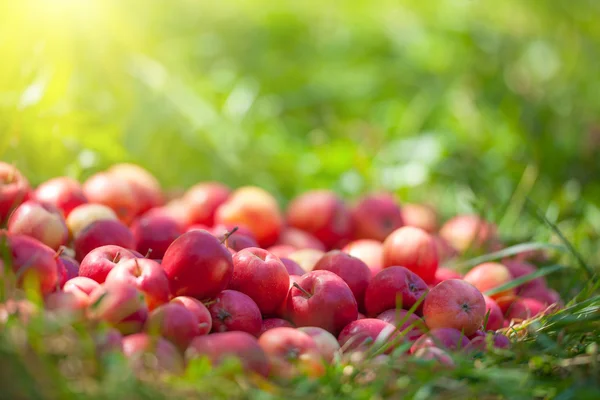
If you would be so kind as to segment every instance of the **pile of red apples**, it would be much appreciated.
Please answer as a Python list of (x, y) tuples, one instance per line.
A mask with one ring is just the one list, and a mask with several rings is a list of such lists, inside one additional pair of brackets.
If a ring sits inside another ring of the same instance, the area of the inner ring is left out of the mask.
[[(290, 378), (301, 374), (317, 377), (325, 373), (328, 364), (343, 362), (355, 353), (384, 362), (402, 357), (426, 359), (439, 366), (453, 368), (455, 354), (472, 355), (510, 348), (511, 342), (503, 333), (508, 326), (537, 316), (562, 302), (542, 277), (488, 297), (484, 293), (537, 270), (530, 258), (537, 254), (521, 254), (511, 258), (477, 265), (464, 275), (442, 265), (474, 249), (481, 253), (503, 248), (494, 224), (473, 215), (459, 215), (440, 225), (435, 209), (428, 205), (398, 203), (390, 193), (371, 193), (348, 203), (329, 190), (312, 190), (293, 198), (284, 211), (273, 196), (259, 187), (249, 186), (233, 189), (218, 182), (200, 182), (175, 199), (167, 199), (157, 180), (147, 171), (133, 164), (119, 164), (94, 175), (82, 183), (67, 177), (54, 178), (34, 188), (14, 166), (0, 162), (0, 243), (7, 256), (0, 261), (6, 282), (14, 283), (14, 297), (0, 305), (0, 327), (16, 312), (58, 313), (106, 327), (97, 337), (97, 352), (121, 351), (135, 370), (149, 367), (143, 360), (150, 354), (155, 360), (150, 367), (165, 373), (181, 374), (192, 359), (205, 357), (216, 366), (231, 358), (238, 360), (246, 372), (274, 378)], [(22, 297), (23, 286), (35, 282), (46, 306), (40, 311)]]

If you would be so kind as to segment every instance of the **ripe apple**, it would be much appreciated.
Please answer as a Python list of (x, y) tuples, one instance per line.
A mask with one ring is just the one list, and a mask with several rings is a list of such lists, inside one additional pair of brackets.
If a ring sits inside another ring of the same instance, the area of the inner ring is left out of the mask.
[(322, 251), (314, 249), (301, 249), (289, 254), (287, 258), (288, 258), (295, 262), (303, 269), (305, 273), (312, 271), (317, 262), (326, 254)]
[(376, 318), (389, 323), (396, 327), (406, 340), (413, 342), (423, 335), (427, 329), (423, 320), (414, 314), (409, 314), (408, 311), (400, 309), (390, 309), (379, 314)]
[(305, 272), (299, 264), (292, 260), (288, 258), (280, 257), (280, 260), (284, 265), (289, 275), (293, 275), (300, 276), (304, 275)]
[(176, 303), (168, 303), (160, 306), (155, 309), (150, 313), (146, 326), (146, 330), (151, 334), (157, 334), (167, 339), (177, 346), (180, 350), (184, 351), (195, 337), (199, 335), (199, 328), (196, 316), (183, 305)]
[(262, 319), (260, 311), (255, 302), (247, 295), (238, 291), (228, 289), (223, 291), (217, 295), (212, 304), (208, 306), (212, 319), (212, 332), (241, 331), (249, 333), (255, 336), (259, 336), (262, 326)]
[(92, 303), (90, 297), (93, 291), (100, 287), (99, 283), (89, 278), (83, 277), (76, 277), (68, 280), (65, 284), (63, 288), (63, 292), (72, 294), (76, 299), (76, 301), (86, 308)]
[(435, 281), (435, 274), (437, 270), (439, 261), (435, 242), (430, 234), (418, 228), (406, 226), (398, 229), (391, 233), (385, 240), (383, 244), (383, 267), (387, 268), (391, 266), (402, 266), (410, 270), (418, 275), (427, 283), (431, 283)]
[(80, 266), (78, 262), (73, 258), (69, 256), (62, 254), (59, 257), (59, 258), (65, 268), (66, 276), (66, 280), (72, 279), (73, 278), (79, 276), (79, 268)]
[(524, 298), (528, 298), (536, 300), (548, 306), (553, 304), (557, 304), (560, 307), (564, 306), (559, 294), (555, 290), (545, 287), (541, 287), (536, 287), (523, 289), (520, 293), (520, 297)]
[(88, 308), (88, 315), (93, 320), (101, 320), (106, 322), (116, 328), (125, 335), (133, 333), (140, 332), (145, 323), (148, 316), (148, 310), (142, 294), (132, 285), (126, 282), (113, 281), (102, 284), (90, 294), (90, 304)]
[(489, 336), (484, 334), (483, 336), (479, 336), (472, 339), (468, 345), (463, 350), (468, 353), (477, 352), (486, 352), (490, 350), (490, 344), (492, 348), (496, 348), (505, 349), (510, 347), (511, 343), (509, 339), (504, 335), (500, 333), (490, 333)]
[(392, 195), (388, 193), (374, 193), (363, 197), (352, 207), (351, 212), (354, 227), (353, 236), (356, 239), (371, 239), (383, 242), (390, 233), (404, 225), (402, 214), (399, 206)]
[(185, 352), (186, 360), (190, 361), (197, 358), (207, 357), (215, 368), (227, 360), (233, 358), (237, 359), (241, 364), (245, 371), (251, 371), (265, 377), (269, 375), (270, 365), (267, 356), (255, 337), (245, 332), (237, 331), (216, 333), (208, 335), (196, 337)]
[(259, 344), (266, 354), (272, 366), (271, 371), (272, 375), (282, 378), (290, 379), (301, 374), (311, 377), (321, 377), (325, 372), (324, 362), (312, 337), (305, 333), (296, 329), (287, 327), (278, 327), (270, 330), (261, 335), (258, 341)]
[(309, 233), (302, 230), (291, 227), (287, 227), (282, 230), (279, 238), (277, 243), (280, 245), (288, 245), (293, 247), (296, 249), (303, 249), (310, 248), (322, 251), (326, 251), (325, 247), (321, 241)]
[(506, 319), (510, 321), (511, 320), (526, 320), (537, 316), (546, 310), (547, 306), (540, 302), (536, 300), (527, 298), (521, 298), (514, 301), (509, 308), (506, 314)]
[(453, 368), (455, 367), (455, 363), (450, 355), (445, 351), (437, 347), (424, 347), (417, 350), (414, 354), (414, 356), (423, 360), (430, 360), (435, 361), (441, 365), (446, 367)]
[(304, 193), (292, 200), (288, 206), (286, 219), (289, 226), (305, 231), (311, 234), (321, 241), (327, 248), (333, 248), (351, 236), (352, 232), (352, 218), (349, 210), (343, 201), (333, 192), (329, 190), (313, 190)]
[(359, 350), (364, 351), (371, 348), (380, 349), (387, 345), (385, 353), (389, 355), (400, 342), (397, 342), (397, 331), (395, 326), (380, 319), (370, 318), (357, 320), (350, 323), (339, 333), (338, 340), (344, 352), (349, 352), (355, 350)]
[(289, 255), (297, 250), (295, 247), (288, 245), (275, 245), (267, 248), (267, 252), (268, 251), (277, 257), (281, 258), (285, 258), (289, 256)]
[(352, 256), (362, 260), (369, 268), (373, 277), (383, 269), (383, 244), (378, 241), (367, 239), (360, 239), (347, 244), (342, 250)]
[(318, 327), (301, 327), (296, 329), (307, 334), (312, 337), (315, 342), (317, 349), (323, 358), (327, 363), (331, 363), (335, 360), (336, 356), (340, 351), (340, 344), (334, 335), (322, 328)]
[(423, 311), (424, 320), (430, 329), (441, 328), (454, 328), (469, 336), (481, 327), (486, 311), (486, 306), (484, 298), (482, 294), (476, 287), (465, 281), (458, 279), (451, 279), (442, 282), (434, 287), (428, 294), (424, 302)]
[(74, 208), (69, 214), (66, 220), (72, 238), (77, 238), (80, 232), (82, 231), (95, 221), (104, 220), (118, 220), (116, 213), (107, 206), (99, 204), (91, 204), (83, 204)]
[(486, 307), (486, 315), (489, 311), (489, 315), (487, 320), (487, 324), (484, 328), (487, 330), (495, 331), (503, 327), (504, 315), (502, 311), (498, 305), (495, 300), (488, 296), (483, 295)]
[(438, 217), (436, 211), (432, 206), (424, 204), (408, 203), (403, 205), (401, 211), (404, 225), (419, 228), (431, 234), (437, 231), (438, 223)]
[[(365, 293), (365, 306), (368, 316), (375, 316), (389, 309), (396, 309), (399, 302), (400, 308), (409, 309), (422, 297), (426, 295), (428, 291), (428, 286), (420, 277), (411, 271), (403, 267), (397, 267), (395, 266), (384, 269), (373, 278), (369, 284)], [(420, 313), (423, 303), (421, 303), (417, 310)]]
[(183, 306), (191, 312), (196, 318), (196, 324), (198, 328), (198, 335), (205, 335), (209, 334), (212, 329), (212, 318), (210, 312), (206, 306), (201, 302), (191, 297), (185, 296), (174, 297), (170, 302), (172, 303), (179, 304)]
[(469, 343), (468, 338), (459, 330), (452, 328), (435, 328), (422, 336), (415, 342), (411, 348), (410, 352), (414, 354), (416, 352), (420, 349), (428, 347), (437, 347), (446, 350), (457, 350), (464, 349)]
[(59, 177), (49, 180), (39, 185), (31, 195), (31, 199), (45, 204), (49, 204), (61, 210), (63, 214), (66, 218), (75, 207), (88, 203), (87, 198), (84, 193), (81, 184), (74, 179), (67, 177)]
[(83, 190), (90, 203), (96, 203), (105, 205), (111, 208), (116, 214), (120, 221), (128, 226), (138, 213), (140, 205), (137, 200), (133, 188), (125, 179), (106, 172), (101, 172), (95, 174), (86, 180), (83, 185)]
[(162, 259), (167, 249), (173, 241), (179, 237), (184, 231), (178, 222), (174, 219), (160, 212), (155, 212), (154, 210), (150, 210), (132, 222), (131, 229), (135, 242), (135, 249), (142, 254), (148, 254), (151, 250), (151, 256), (154, 258)]
[(15, 235), (19, 234), (29, 236), (38, 240), (56, 251), (61, 246), (68, 244), (69, 232), (61, 211), (53, 206), (44, 204), (34, 201), (28, 200), (15, 209), (11, 215), (8, 222), (8, 232)]
[[(502, 263), (509, 271), (513, 279), (516, 279), (533, 273), (537, 271), (537, 268), (533, 265), (529, 263), (524, 261), (508, 260), (504, 260)], [(542, 277), (538, 277), (519, 286), (516, 289), (517, 294), (519, 294), (524, 290), (532, 290), (538, 287), (541, 288), (545, 288), (547, 287), (545, 279)]]
[(18, 207), (26, 198), (30, 191), (30, 186), (28, 181), (17, 168), (0, 160), (0, 223), (5, 222), (14, 208)]
[(294, 283), (296, 283), (300, 280), (301, 276), (294, 275), (290, 275), (289, 277), (289, 281), (288, 292), (285, 299), (279, 306), (276, 313), (276, 316), (285, 319), (289, 320), (288, 305), (288, 299), (290, 298), (291, 294), (291, 290), (293, 287)]
[(499, 243), (499, 239), (496, 226), (492, 223), (483, 219), (476, 215), (459, 215), (446, 222), (441, 228), (439, 233), (441, 238), (445, 240), (461, 254), (470, 250), (478, 252), (497, 249)]
[(79, 269), (79, 276), (83, 277), (87, 277), (99, 283), (103, 283), (105, 281), (108, 274), (119, 262), (135, 258), (134, 254), (130, 251), (122, 247), (113, 245), (108, 245), (96, 248), (87, 254), (81, 262)]
[(135, 240), (130, 229), (119, 221), (111, 220), (100, 220), (92, 223), (81, 231), (74, 241), (74, 246), (77, 260), (82, 261), (88, 253), (97, 248), (108, 245), (113, 245), (122, 247), (128, 249), (135, 249)]
[(436, 270), (435, 279), (432, 286), (434, 286), (446, 280), (453, 279), (462, 279), (462, 275), (456, 271), (453, 270), (448, 268), (440, 267)]
[(152, 208), (162, 206), (165, 202), (160, 184), (156, 178), (148, 171), (137, 165), (129, 163), (120, 163), (112, 166), (107, 170), (108, 174), (114, 176), (116, 180), (121, 180), (129, 184), (137, 203), (137, 211), (138, 215), (144, 213)]
[(320, 327), (336, 335), (349, 323), (356, 320), (358, 315), (357, 303), (351, 290), (343, 280), (331, 271), (311, 271), (303, 276), (292, 287), (287, 299), (287, 312), (292, 322), (297, 326), (315, 326)]
[(444, 239), (438, 235), (433, 234), (432, 237), (434, 241), (438, 255), (440, 265), (452, 259), (453, 259), (459, 255), (457, 250), (453, 248), (451, 244)]
[(233, 192), (226, 202), (218, 207), (215, 214), (215, 223), (228, 224), (240, 224), (249, 228), (253, 233), (259, 245), (264, 248), (275, 244), (279, 236), (283, 226), (283, 219), (276, 199), (268, 192), (258, 187), (252, 186), (246, 186), (238, 189)]
[(200, 224), (208, 226), (213, 226), (215, 222), (215, 213), (218, 207), (227, 201), (230, 196), (231, 192), (230, 188), (223, 184), (218, 182), (202, 182), (193, 186), (186, 191), (182, 199), (184, 206), (183, 208), (186, 212), (186, 219), (187, 225)]
[(260, 337), (263, 333), (271, 329), (277, 328), (280, 327), (289, 327), (293, 328), (294, 327), (291, 323), (286, 320), (279, 318), (267, 318), (262, 321), (262, 325), (261, 330), (258, 336)]
[(0, 250), (5, 242), (10, 252), (10, 262), (13, 271), (16, 275), (19, 286), (23, 285), (27, 282), (34, 282), (39, 285), (40, 292), (44, 295), (55, 291), (59, 280), (59, 267), (57, 264), (54, 251), (49, 247), (37, 240), (28, 236), (18, 235), (4, 234), (0, 231)]
[(122, 344), (123, 352), (127, 358), (133, 370), (139, 373), (148, 369), (155, 370), (162, 373), (175, 374), (180, 374), (184, 372), (185, 365), (183, 358), (175, 346), (167, 340), (159, 337), (154, 337), (145, 333), (139, 333), (126, 336), (122, 340)]
[(222, 241), (227, 248), (236, 252), (249, 248), (255, 248), (259, 247), (258, 242), (254, 239), (253, 234), (247, 235), (249, 234), (242, 233), (238, 230), (234, 231), (226, 231), (222, 233), (217, 234), (216, 230), (213, 229), (213, 234), (221, 241)]
[(191, 296), (201, 300), (213, 298), (229, 285), (234, 269), (231, 253), (213, 236), (209, 232), (201, 230), (193, 230), (185, 233), (179, 237), (169, 246), (163, 258), (162, 266), (166, 273), (170, 283), (171, 293), (175, 296)]
[(111, 270), (106, 277), (106, 282), (115, 281), (126, 282), (136, 287), (144, 295), (146, 303), (150, 311), (169, 301), (170, 293), (169, 282), (165, 273), (161, 266), (157, 263), (149, 259), (137, 258), (122, 261)]
[[(509, 282), (513, 279), (508, 268), (502, 264), (494, 262), (485, 262), (487, 263), (480, 264), (471, 269), (463, 278), (465, 281), (470, 283), (483, 293), (487, 291), (498, 287)], [(495, 300), (515, 293), (515, 289), (508, 289), (499, 293), (489, 296)]]
[(59, 314), (63, 317), (68, 317), (72, 320), (81, 320), (85, 316), (85, 312), (88, 305), (86, 299), (79, 297), (72, 292), (58, 291), (51, 293), (44, 298), (45, 311), (52, 312)]
[(364, 300), (365, 292), (371, 278), (371, 271), (367, 265), (359, 259), (351, 256), (344, 252), (339, 250), (331, 250), (322, 257), (314, 266), (313, 271), (322, 270), (326, 270), (334, 273), (344, 280), (351, 290), (357, 302), (359, 310), (364, 310)]
[(258, 306), (262, 315), (273, 315), (279, 306), (285, 299), (287, 295), (289, 287), (289, 274), (285, 266), (279, 259), (263, 249), (253, 247), (239, 251), (233, 256), (234, 272), (230, 283), (229, 288), (243, 293), (249, 296)]

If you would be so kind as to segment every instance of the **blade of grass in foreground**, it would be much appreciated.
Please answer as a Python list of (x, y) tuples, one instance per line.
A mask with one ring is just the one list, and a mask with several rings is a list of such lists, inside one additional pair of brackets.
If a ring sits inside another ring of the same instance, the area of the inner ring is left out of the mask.
[(495, 288), (485, 292), (486, 295), (491, 296), (516, 287), (528, 282), (534, 279), (548, 275), (555, 272), (568, 267), (561, 265), (551, 265), (539, 269), (533, 273), (520, 277)]
[(497, 260), (530, 251), (544, 249), (552, 249), (566, 252), (567, 248), (563, 246), (554, 244), (538, 242), (528, 242), (509, 247), (496, 252), (491, 253), (480, 256), (464, 261), (448, 265), (448, 268), (455, 269), (464, 269), (473, 267), (482, 263)]

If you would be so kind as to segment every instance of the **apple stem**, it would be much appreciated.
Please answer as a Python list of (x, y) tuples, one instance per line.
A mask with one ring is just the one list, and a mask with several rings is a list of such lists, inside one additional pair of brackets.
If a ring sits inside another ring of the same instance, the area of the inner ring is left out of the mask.
[(134, 272), (136, 275), (138, 277), (142, 275), (142, 271), (139, 265), (137, 257), (134, 261), (136, 267)]
[(223, 238), (220, 242), (221, 244), (225, 244), (226, 242), (232, 234), (233, 234), (239, 229), (236, 225), (231, 231), (226, 232)]
[(57, 259), (63, 254), (65, 250), (65, 246), (63, 245), (61, 245), (54, 255), (54, 259), (56, 260)]
[(311, 294), (299, 285), (299, 284), (295, 282), (294, 281), (293, 286), (302, 292), (306, 297), (310, 299), (312, 296), (312, 294)]
[(113, 263), (117, 263), (119, 260), (120, 256), (120, 252), (117, 252), (115, 255), (114, 259), (113, 257)]
[(149, 258), (149, 257), (151, 254), (153, 250), (150, 247), (144, 257), (145, 258)]

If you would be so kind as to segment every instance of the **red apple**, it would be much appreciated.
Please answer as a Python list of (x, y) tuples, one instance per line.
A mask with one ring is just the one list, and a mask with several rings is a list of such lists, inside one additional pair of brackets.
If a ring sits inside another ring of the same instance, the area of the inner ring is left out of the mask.
[(82, 204), (82, 205), (75, 207), (69, 214), (66, 220), (72, 238), (77, 238), (80, 232), (82, 231), (95, 221), (104, 220), (118, 220), (116, 213), (107, 206), (99, 204)]
[(288, 207), (287, 214), (287, 221), (290, 226), (307, 232), (311, 234), (321, 241), (328, 248), (332, 248), (350, 237), (352, 232), (352, 218), (350, 212), (345, 204), (334, 192), (327, 190), (313, 190), (302, 194), (291, 201)]
[(284, 265), (289, 275), (293, 275), (300, 276), (304, 275), (305, 272), (299, 264), (294, 261), (290, 259), (281, 257), (280, 259), (281, 261)]
[(66, 218), (74, 208), (88, 202), (87, 198), (84, 193), (81, 184), (74, 179), (67, 177), (59, 177), (49, 180), (38, 186), (32, 194), (31, 199), (42, 203), (49, 204), (61, 210)]
[(152, 310), (163, 304), (168, 302), (170, 295), (169, 282), (163, 269), (159, 264), (151, 260), (142, 258), (142, 259), (135, 258), (128, 260), (122, 261), (111, 270), (106, 277), (106, 282), (116, 281), (121, 282), (126, 282), (136, 287), (144, 296), (149, 309)]
[(354, 350), (359, 350), (363, 351), (374, 347), (377, 350), (385, 348), (385, 353), (389, 354), (402, 342), (397, 341), (397, 331), (395, 326), (380, 319), (369, 318), (353, 321), (345, 327), (338, 336), (338, 340), (345, 353)]
[(447, 367), (454, 368), (455, 364), (451, 356), (445, 351), (437, 347), (424, 347), (417, 350), (414, 354), (414, 356), (423, 360), (428, 360), (435, 361), (441, 365)]
[(263, 249), (254, 247), (238, 251), (233, 258), (234, 270), (229, 287), (234, 290), (241, 292), (249, 296), (258, 306), (263, 315), (273, 315), (279, 306), (286, 298), (289, 287), (289, 275), (284, 265), (279, 259)]
[(153, 208), (164, 204), (164, 198), (160, 184), (156, 178), (149, 172), (143, 168), (137, 165), (129, 163), (122, 163), (111, 166), (106, 172), (115, 177), (115, 179), (124, 181), (129, 185), (137, 204), (137, 213), (141, 214)]
[[(516, 279), (533, 273), (537, 271), (537, 268), (533, 265), (529, 263), (524, 261), (508, 260), (504, 260), (502, 263), (509, 271), (513, 279)], [(547, 287), (545, 279), (542, 277), (538, 277), (519, 286), (516, 289), (517, 294), (519, 294), (524, 290), (532, 290), (538, 287), (541, 288), (545, 288)]]
[(187, 225), (200, 224), (213, 227), (216, 209), (227, 201), (232, 191), (224, 184), (216, 182), (202, 182), (193, 186), (189, 189), (185, 193), (182, 199), (185, 206)]
[(212, 318), (210, 312), (206, 306), (201, 302), (191, 297), (183, 296), (172, 298), (171, 303), (179, 304), (182, 305), (192, 313), (196, 318), (196, 322), (199, 330), (198, 335), (205, 335), (209, 334), (212, 329)]
[(538, 287), (540, 286), (523, 289), (520, 293), (520, 297), (524, 298), (528, 298), (536, 300), (543, 304), (548, 305), (556, 304), (562, 308), (563, 304), (559, 294), (555, 290), (545, 287)]
[(98, 332), (94, 335), (94, 341), (97, 354), (102, 355), (115, 352), (122, 353), (123, 351), (123, 342), (122, 344), (123, 335), (116, 329), (112, 328), (108, 328), (103, 333), (102, 331)]
[(322, 258), (325, 253), (322, 251), (314, 249), (301, 249), (289, 254), (287, 258), (288, 258), (295, 262), (306, 272), (310, 272), (314, 267), (318, 261)]
[(158, 337), (153, 337), (145, 333), (138, 333), (127, 336), (122, 339), (122, 345), (123, 351), (133, 369), (138, 373), (149, 368), (163, 373), (176, 374), (180, 374), (184, 372), (185, 365), (183, 358), (175, 346), (165, 339)]
[(227, 248), (236, 252), (249, 248), (257, 248), (258, 244), (252, 236), (241, 233), (238, 231), (233, 232), (231, 231), (226, 233), (218, 235), (214, 235), (221, 241), (222, 241)]
[(352, 256), (362, 260), (371, 270), (371, 275), (374, 276), (383, 269), (383, 244), (378, 241), (367, 239), (361, 239), (348, 243), (342, 250)]
[(439, 235), (460, 253), (464, 253), (470, 250), (478, 252), (497, 249), (499, 242), (496, 226), (492, 223), (484, 220), (476, 215), (460, 215), (451, 219), (444, 224), (440, 230)]
[(469, 336), (481, 327), (486, 311), (486, 305), (483, 296), (476, 287), (460, 279), (451, 279), (442, 282), (433, 288), (428, 294), (424, 302), (423, 311), (424, 320), (430, 329), (441, 328), (453, 328), (463, 332), (467, 336)]
[(371, 239), (383, 242), (390, 233), (404, 225), (400, 208), (392, 195), (388, 193), (374, 193), (361, 198), (351, 211), (354, 230), (353, 235), (355, 239)]
[(458, 256), (458, 251), (452, 247), (452, 245), (438, 235), (432, 235), (436, 248), (438, 255), (440, 265)]
[(167, 249), (173, 241), (179, 237), (184, 231), (178, 222), (174, 219), (161, 213), (150, 210), (134, 221), (131, 226), (131, 231), (135, 240), (135, 249), (142, 254), (146, 254), (150, 253), (153, 258), (162, 259)]
[(107, 245), (96, 248), (87, 254), (81, 262), (79, 270), (79, 276), (83, 277), (87, 277), (99, 283), (103, 283), (105, 281), (108, 274), (119, 262), (135, 258), (134, 254), (130, 251), (119, 246), (111, 245)]
[(351, 290), (341, 278), (329, 271), (313, 271), (302, 276), (296, 284), (292, 287), (287, 299), (287, 312), (292, 322), (297, 326), (315, 326), (320, 327), (336, 335), (349, 323), (356, 320), (358, 315), (357, 303)]
[(69, 237), (69, 232), (65, 221), (60, 210), (52, 206), (29, 200), (23, 203), (18, 207), (12, 213), (8, 222), (8, 232), (15, 235), (19, 234), (29, 236), (34, 238), (45, 244), (56, 251), (59, 247), (67, 244)]
[(184, 351), (193, 339), (200, 334), (197, 317), (194, 314), (181, 304), (173, 303), (168, 303), (158, 307), (150, 313), (146, 326), (147, 331), (151, 334), (157, 334), (167, 339), (177, 346), (180, 350)]
[(145, 323), (148, 316), (148, 310), (141, 293), (132, 285), (126, 282), (115, 282), (106, 282), (94, 290), (90, 295), (90, 304), (88, 308), (88, 314), (92, 320), (100, 320), (105, 321), (125, 335), (141, 331)]
[[(502, 264), (493, 262), (486, 262), (473, 268), (464, 276), (464, 280), (470, 283), (483, 293), (509, 282), (513, 279), (508, 268)], [(496, 299), (516, 293), (514, 289), (508, 289), (490, 296), (491, 298)]]
[(437, 347), (446, 350), (455, 350), (464, 349), (469, 343), (468, 338), (459, 330), (452, 328), (437, 328), (431, 330), (419, 338), (412, 346), (410, 352), (414, 353), (422, 348), (431, 347)]
[(438, 223), (438, 217), (436, 211), (432, 206), (424, 204), (407, 203), (409, 204), (403, 204), (401, 212), (404, 223), (404, 225), (419, 228), (431, 234), (437, 231)]
[(292, 378), (301, 374), (310, 377), (317, 377), (322, 376), (325, 372), (323, 361), (316, 344), (312, 337), (305, 333), (296, 329), (287, 327), (278, 327), (270, 330), (264, 333), (258, 340), (259, 344), (266, 354), (272, 366), (271, 371), (272, 375), (283, 378)]
[(83, 277), (76, 277), (68, 280), (65, 284), (63, 288), (63, 292), (72, 294), (75, 298), (79, 304), (86, 308), (91, 304), (90, 296), (94, 290), (100, 287), (99, 283), (89, 278)]
[(135, 240), (129, 228), (119, 221), (109, 220), (100, 220), (92, 223), (80, 232), (74, 241), (74, 246), (77, 260), (82, 261), (86, 256), (90, 252), (97, 248), (108, 245), (113, 245), (122, 247), (128, 249), (135, 249)]
[(288, 245), (275, 245), (267, 248), (268, 251), (277, 257), (281, 258), (285, 258), (297, 250), (295, 247)]
[(289, 277), (289, 281), (288, 292), (285, 299), (279, 306), (276, 313), (276, 316), (282, 318), (290, 320), (289, 319), (289, 315), (287, 306), (288, 300), (291, 295), (291, 290), (293, 287), (294, 283), (296, 283), (300, 280), (301, 276), (294, 275), (290, 275)]
[(406, 340), (413, 342), (415, 341), (424, 334), (426, 330), (426, 326), (423, 320), (414, 314), (409, 314), (406, 310), (398, 309), (391, 309), (383, 312), (376, 317), (379, 319), (389, 323), (396, 327)]
[(169, 279), (172, 294), (176, 296), (191, 296), (202, 300), (213, 298), (229, 285), (233, 272), (233, 263), (231, 254), (216, 238), (206, 231), (194, 230), (183, 234), (172, 243), (166, 251), (161, 264)]
[(0, 250), (5, 242), (7, 247), (10, 252), (10, 264), (17, 278), (17, 283), (21, 286), (29, 282), (35, 282), (39, 287), (41, 293), (45, 295), (54, 291), (59, 283), (59, 267), (56, 262), (55, 253), (52, 249), (35, 239), (24, 235), (4, 235), (0, 231)]
[(185, 354), (188, 361), (202, 357), (207, 357), (215, 368), (227, 360), (233, 358), (238, 359), (245, 371), (251, 371), (266, 377), (269, 375), (270, 367), (269, 361), (264, 351), (255, 337), (245, 332), (238, 331), (230, 332), (216, 333), (205, 336), (198, 336), (192, 341)]
[(294, 327), (291, 323), (286, 320), (279, 318), (269, 318), (263, 320), (261, 330), (258, 336), (260, 337), (263, 333), (271, 329), (277, 328), (280, 327), (288, 327), (292, 328)]
[(495, 300), (488, 296), (484, 295), (484, 299), (486, 307), (486, 315), (489, 311), (489, 315), (487, 320), (487, 324), (484, 328), (487, 330), (491, 330), (494, 331), (502, 328), (503, 326), (504, 315), (502, 311), (498, 305)]
[(339, 250), (332, 250), (325, 254), (314, 266), (313, 271), (322, 270), (326, 270), (334, 273), (343, 279), (347, 284), (351, 290), (357, 302), (359, 310), (364, 310), (364, 300), (365, 292), (371, 278), (371, 271), (367, 265), (359, 259), (351, 256), (344, 252)]
[(547, 306), (537, 300), (525, 298), (521, 298), (516, 300), (509, 308), (507, 312), (506, 319), (510, 321), (511, 320), (526, 320), (537, 316), (546, 310)]
[(326, 251), (325, 247), (321, 241), (309, 233), (302, 230), (291, 227), (285, 227), (282, 231), (280, 236), (278, 240), (279, 245), (286, 245), (294, 247), (296, 249), (303, 249), (310, 248), (322, 251)]
[(240, 331), (246, 332), (255, 336), (259, 336), (262, 326), (262, 320), (260, 311), (257, 305), (250, 297), (243, 293), (233, 290), (224, 290), (216, 296), (213, 303), (208, 306), (212, 319), (213, 324), (212, 328), (213, 332)]
[(61, 314), (62, 317), (67, 316), (74, 320), (80, 320), (85, 316), (85, 312), (88, 305), (87, 299), (84, 299), (71, 292), (58, 291), (51, 293), (44, 298), (44, 302), (45, 310), (49, 312), (53, 312)]
[(411, 227), (403, 227), (394, 231), (388, 236), (383, 244), (383, 264), (384, 268), (392, 266), (402, 266), (410, 270), (418, 275), (427, 283), (431, 283), (435, 281), (435, 274), (437, 270), (439, 261), (435, 242), (431, 235), (419, 228)]
[[(365, 293), (365, 306), (368, 316), (375, 316), (389, 309), (395, 309), (399, 303), (400, 308), (409, 309), (422, 297), (426, 295), (428, 291), (428, 286), (420, 277), (411, 271), (403, 267), (390, 267), (383, 270), (374, 277), (369, 284)], [(423, 303), (417, 309), (418, 312), (422, 307)]]
[(320, 354), (327, 363), (333, 363), (340, 350), (340, 344), (334, 335), (322, 328), (318, 327), (301, 327), (296, 329), (310, 335), (315, 342), (315, 343)]
[(6, 221), (13, 209), (19, 206), (26, 198), (30, 190), (30, 186), (28, 181), (17, 168), (9, 164), (0, 161), (0, 223)]
[(453, 270), (448, 268), (441, 267), (439, 268), (438, 268), (435, 275), (435, 279), (433, 283), (434, 286), (446, 280), (453, 279), (462, 279), (462, 275), (456, 271)]
[(273, 245), (277, 240), (282, 229), (283, 223), (283, 219), (276, 199), (269, 193), (258, 187), (250, 186), (246, 186), (238, 189), (233, 192), (227, 201), (217, 208), (215, 215), (215, 223), (230, 224), (240, 224), (249, 228), (253, 233), (258, 243), (262, 247), (267, 247)]
[(504, 349), (509, 348), (511, 344), (509, 339), (504, 335), (500, 333), (491, 333), (488, 338), (488, 335), (479, 336), (472, 339), (468, 345), (463, 350), (468, 353), (480, 351), (485, 352), (489, 351), (491, 345), (491, 348), (497, 348)]
[(79, 276), (79, 270), (80, 266), (79, 264), (74, 258), (61, 254), (59, 257), (61, 261), (65, 268), (66, 274), (66, 280), (68, 280), (76, 277)]
[(92, 176), (85, 181), (83, 185), (83, 190), (85, 195), (91, 203), (96, 203), (105, 205), (111, 208), (116, 214), (120, 221), (127, 225), (131, 222), (138, 213), (140, 205), (137, 200), (132, 186), (124, 179), (116, 175), (105, 172), (100, 172)]

